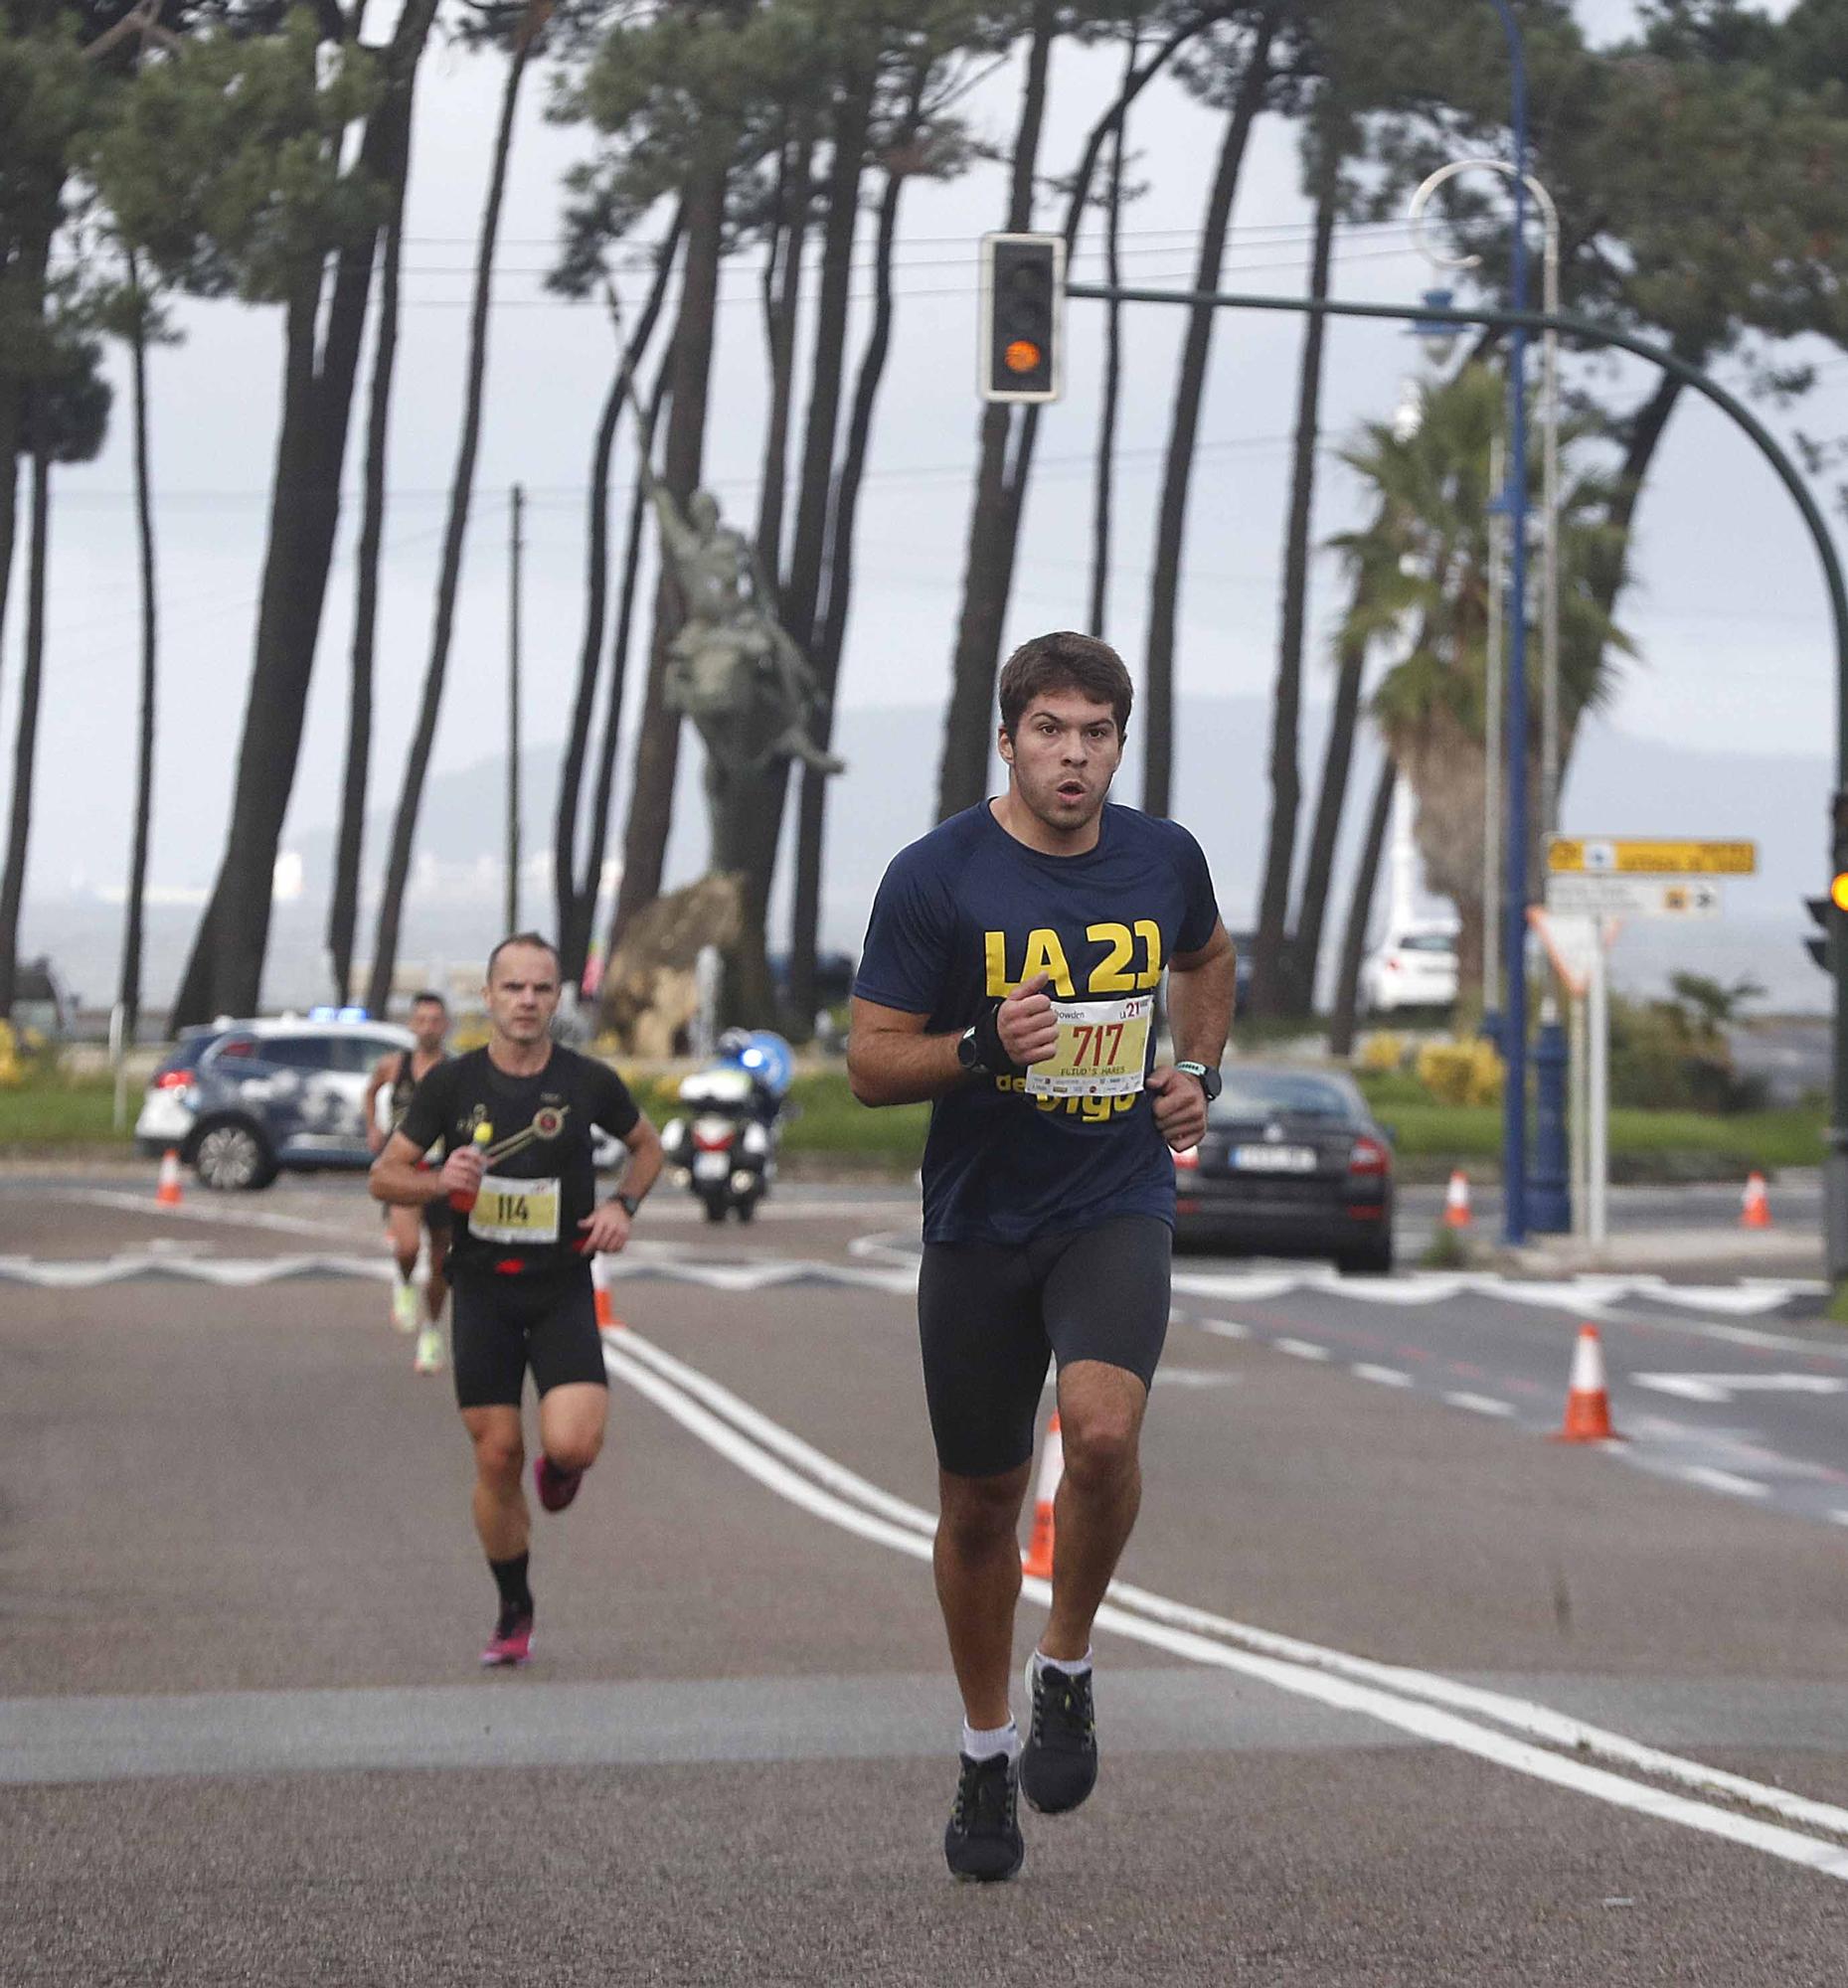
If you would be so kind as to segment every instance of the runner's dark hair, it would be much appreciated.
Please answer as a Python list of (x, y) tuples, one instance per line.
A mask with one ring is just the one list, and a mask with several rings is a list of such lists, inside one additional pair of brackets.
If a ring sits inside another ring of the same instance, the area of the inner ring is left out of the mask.
[(1013, 652), (999, 675), (999, 698), (1002, 727), (1012, 739), (1019, 721), (1035, 697), (1050, 691), (1078, 690), (1096, 702), (1111, 705), (1120, 739), (1125, 734), (1134, 696), (1130, 677), (1118, 653), (1104, 641), (1068, 629), (1032, 637)]
[(427, 1002), (436, 1004), (447, 1012), (447, 1003), (445, 997), (435, 990), (423, 989), (414, 994), (412, 1007)]
[(533, 929), (509, 934), (498, 942), (489, 955), (485, 979), (491, 985), (494, 968), (502, 952), (512, 946), (531, 946), (551, 952), (556, 965), (561, 961), (557, 946), (548, 938)]

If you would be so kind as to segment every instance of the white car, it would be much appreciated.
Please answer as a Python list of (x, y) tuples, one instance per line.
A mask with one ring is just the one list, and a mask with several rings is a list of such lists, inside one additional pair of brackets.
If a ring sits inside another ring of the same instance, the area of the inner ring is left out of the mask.
[(1459, 992), (1455, 926), (1446, 923), (1432, 922), (1409, 925), (1388, 935), (1383, 943), (1363, 962), (1359, 985), (1361, 1004), (1367, 1012), (1381, 1014), (1410, 1009), (1444, 1008), (1453, 1005)]

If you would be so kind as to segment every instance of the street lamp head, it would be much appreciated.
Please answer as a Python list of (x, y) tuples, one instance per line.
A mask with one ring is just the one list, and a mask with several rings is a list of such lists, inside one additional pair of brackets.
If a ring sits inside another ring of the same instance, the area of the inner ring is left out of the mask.
[[(1457, 323), (1433, 317), (1416, 319), (1411, 327), (1411, 335), (1419, 341), (1428, 360), (1435, 367), (1441, 367), (1446, 362), (1461, 327)], [(1424, 305), (1432, 310), (1448, 310), (1454, 306), (1454, 291), (1446, 287), (1426, 290), (1421, 299)]]

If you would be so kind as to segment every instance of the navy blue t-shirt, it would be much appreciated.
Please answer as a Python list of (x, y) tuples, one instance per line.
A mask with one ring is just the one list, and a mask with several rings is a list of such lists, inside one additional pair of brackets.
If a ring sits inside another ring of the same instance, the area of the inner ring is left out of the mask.
[[(1042, 969), (1054, 974), (1048, 992), (1059, 1001), (1106, 1002), (1153, 991), (1170, 958), (1205, 947), (1220, 916), (1206, 860), (1192, 834), (1174, 822), (1106, 804), (1093, 850), (1065, 858), (1036, 852), (1006, 832), (984, 802), (949, 819), (892, 860), (875, 901), (854, 991), (871, 1003), (926, 1018), (925, 1033), (961, 1032), (990, 1004)], [(1130, 1213), (1174, 1221), (1173, 1164), (1145, 1089), (1126, 1095), (1033, 1096), (1022, 1077), (975, 1077), (934, 1102), (923, 1166), (924, 1241), (1016, 1243)], [(1152, 1030), (1144, 1070), (1154, 1066)]]

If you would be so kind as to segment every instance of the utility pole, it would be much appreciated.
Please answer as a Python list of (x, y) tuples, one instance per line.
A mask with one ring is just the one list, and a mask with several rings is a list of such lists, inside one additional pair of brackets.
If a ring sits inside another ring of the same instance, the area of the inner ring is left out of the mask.
[(521, 753), (520, 693), (521, 657), (521, 578), (524, 495), (521, 484), (512, 485), (510, 518), (509, 634), (508, 665), (508, 778), (507, 789), (505, 932), (511, 933), (521, 929), (519, 877), (521, 854), (520, 757)]

